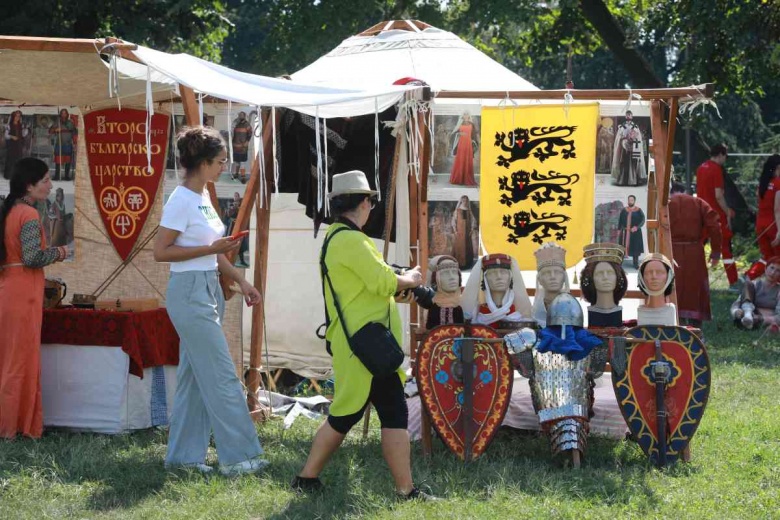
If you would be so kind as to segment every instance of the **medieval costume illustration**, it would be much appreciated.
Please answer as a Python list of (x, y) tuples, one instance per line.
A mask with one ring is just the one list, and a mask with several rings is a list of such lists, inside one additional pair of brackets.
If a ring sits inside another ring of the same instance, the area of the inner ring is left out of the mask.
[(252, 127), (248, 120), (245, 111), (240, 111), (234, 123), (232, 131), (232, 151), (233, 171), (231, 175), (234, 179), (240, 178), (241, 182), (245, 183), (247, 179), (245, 168), (242, 173), (241, 164), (248, 161), (248, 155), (249, 145), (253, 132)]
[(13, 166), (16, 162), (24, 156), (25, 144), (29, 132), (22, 120), (22, 112), (19, 110), (12, 112), (4, 129), (5, 148), (6, 150), (5, 158), (4, 179), (10, 179)]
[(677, 285), (677, 303), (679, 317), (693, 321), (693, 325), (700, 326), (702, 321), (711, 320), (709, 279), (703, 244), (701, 238), (706, 231), (711, 241), (712, 252), (710, 258), (717, 260), (720, 256), (722, 238), (718, 214), (704, 200), (683, 193), (673, 192), (669, 202), (669, 217), (672, 224), (671, 229), (673, 256), (675, 260), (675, 277)]
[(658, 253), (646, 255), (639, 267), (638, 280), (638, 286), (641, 292), (646, 295), (645, 304), (639, 306), (637, 321), (638, 325), (650, 325), (673, 326), (678, 325), (677, 307), (672, 303), (667, 302), (667, 298), (674, 289), (675, 272), (671, 263), (667, 257)]
[(615, 138), (615, 133), (613, 127), (613, 119), (606, 117), (601, 119), (598, 131), (597, 140), (597, 164), (596, 169), (597, 173), (611, 173), (612, 162)]
[(544, 244), (534, 252), (537, 263), (537, 279), (533, 307), (533, 318), (540, 328), (546, 327), (547, 314), (550, 304), (557, 295), (563, 292), (568, 293), (570, 288), (568, 277), (565, 267), (565, 260), (566, 250), (551, 241)]
[(57, 188), (55, 194), (55, 200), (50, 203), (48, 210), (49, 234), (52, 246), (64, 246), (69, 243), (68, 220), (72, 223), (72, 214), (67, 213), (64, 201), (64, 190), (61, 188)]
[(427, 311), (426, 328), (429, 330), (440, 325), (459, 324), (464, 323), (464, 315), (461, 303), (461, 286), (462, 278), (458, 264), (455, 258), (445, 255), (431, 258), (429, 272), (430, 279), (428, 285), (436, 291), (433, 300), (433, 306)]
[(60, 110), (58, 120), (48, 129), (51, 135), (54, 148), (54, 155), (55, 171), (53, 180), (58, 181), (61, 177), (61, 166), (64, 170), (64, 175), (61, 179), (67, 181), (72, 180), (71, 171), (74, 152), (74, 144), (77, 133), (77, 129), (69, 114), (68, 110), (64, 108)]
[(439, 255), (451, 255), (453, 251), (453, 247), (454, 231), (452, 225), (452, 213), (448, 211), (444, 203), (437, 202), (432, 202), (429, 206), (432, 210), (431, 216), (429, 222), (429, 255), (431, 258)]
[(580, 281), (583, 297), (589, 302), (588, 313), (588, 327), (622, 327), (622, 307), (618, 304), (625, 294), (627, 287), (627, 279), (622, 267), (622, 263), (624, 256), (624, 250), (621, 245), (609, 243), (595, 243), (584, 247), (584, 257), (586, 264), (580, 275)]
[(621, 186), (637, 186), (647, 182), (647, 172), (644, 158), (645, 154), (643, 136), (641, 130), (633, 121), (633, 115), (631, 111), (627, 111), (625, 115), (625, 121), (618, 126), (615, 136), (611, 169), (613, 184)]
[(457, 260), (461, 269), (468, 269), (473, 265), (474, 259), (479, 253), (479, 227), (477, 219), (472, 211), (470, 202), (468, 197), (464, 195), (460, 199), (452, 215), (451, 228), (454, 232), (452, 250), (452, 254)]
[(462, 116), (452, 133), (454, 135), (452, 155), (455, 157), (449, 180), (450, 183), (456, 185), (477, 186), (474, 173), (474, 166), (478, 135), (470, 114), (466, 112)]
[(514, 328), (528, 324), (532, 319), (532, 306), (522, 279), (522, 274), (516, 261), (506, 254), (490, 254), (479, 259), (473, 269), (466, 286), (462, 300), (466, 318), (471, 319), (473, 323), (488, 325), (494, 328)]
[(731, 317), (736, 325), (748, 329), (758, 328), (763, 324), (777, 324), (780, 320), (780, 257), (774, 257), (769, 260), (763, 277), (753, 281), (748, 280), (743, 287), (742, 292), (730, 309)]
[(636, 204), (636, 199), (632, 194), (628, 198), (628, 206), (622, 209), (620, 215), (618, 223), (618, 228), (620, 232), (620, 244), (625, 248), (627, 256), (632, 258), (634, 268), (638, 268), (638, 260), (640, 255), (644, 253), (644, 248), (642, 232), (642, 227), (645, 222), (645, 217), (643, 211)]

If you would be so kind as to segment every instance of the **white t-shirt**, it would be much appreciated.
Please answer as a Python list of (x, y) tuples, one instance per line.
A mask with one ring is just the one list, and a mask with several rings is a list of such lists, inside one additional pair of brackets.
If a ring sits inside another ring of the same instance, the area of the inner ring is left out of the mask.
[[(173, 245), (184, 247), (203, 246), (209, 245), (224, 235), (225, 227), (212, 205), (207, 191), (198, 194), (182, 186), (178, 186), (172, 193), (164, 207), (160, 226), (169, 229), (180, 232)], [(198, 271), (211, 271), (217, 269), (217, 255), (213, 254), (178, 262), (171, 262), (171, 272)]]

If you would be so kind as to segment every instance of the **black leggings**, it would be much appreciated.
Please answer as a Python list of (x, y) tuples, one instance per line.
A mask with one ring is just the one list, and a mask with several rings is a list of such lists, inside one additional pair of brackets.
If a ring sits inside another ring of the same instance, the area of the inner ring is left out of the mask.
[(407, 429), (408, 423), (408, 409), (399, 374), (395, 373), (388, 376), (373, 376), (368, 400), (357, 412), (344, 416), (337, 416), (329, 415), (328, 422), (333, 429), (342, 434), (346, 435), (354, 425), (358, 423), (363, 414), (365, 409), (369, 402), (373, 404), (376, 409), (382, 428), (399, 429)]

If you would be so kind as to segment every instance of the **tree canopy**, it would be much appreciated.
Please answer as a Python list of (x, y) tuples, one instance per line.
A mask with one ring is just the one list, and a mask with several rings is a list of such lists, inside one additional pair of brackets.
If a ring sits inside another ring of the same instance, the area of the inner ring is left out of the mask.
[(780, 27), (780, 2), (773, 0), (360, 0), (107, 0), (100, 2), (88, 0), (28, 0), (10, 15), (0, 18), (0, 34), (73, 37), (114, 36), (167, 51), (184, 51), (219, 62), (239, 70), (273, 76), (294, 72), (326, 53), (347, 38), (383, 20), (410, 18), (452, 31), (541, 88), (561, 88), (567, 78), (567, 66), (570, 62), (572, 79), (576, 88), (609, 88), (675, 86), (714, 82), (721, 119), (711, 108), (681, 122), (699, 132), (702, 145), (726, 140), (733, 149), (751, 151), (772, 145), (780, 115)]

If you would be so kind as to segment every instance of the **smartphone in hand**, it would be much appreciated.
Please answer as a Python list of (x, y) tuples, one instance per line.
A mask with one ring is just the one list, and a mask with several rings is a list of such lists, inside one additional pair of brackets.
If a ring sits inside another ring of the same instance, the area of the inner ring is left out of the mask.
[(250, 231), (248, 230), (244, 230), (230, 235), (231, 240), (236, 240), (241, 239), (249, 235)]

